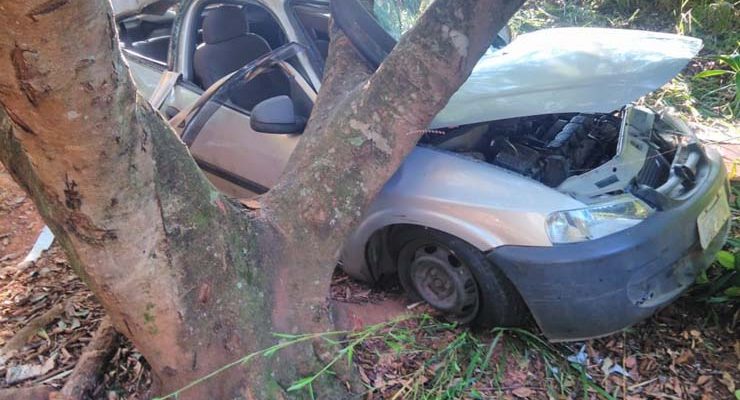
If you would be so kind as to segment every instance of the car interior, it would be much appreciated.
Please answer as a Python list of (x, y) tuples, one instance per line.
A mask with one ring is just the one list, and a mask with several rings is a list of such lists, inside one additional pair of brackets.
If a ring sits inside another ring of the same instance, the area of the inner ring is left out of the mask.
[(330, 15), (327, 9), (314, 6), (310, 4), (301, 4), (295, 6), (293, 9), (302, 26), (303, 26), (309, 38), (315, 45), (316, 49), (321, 57), (322, 61), (326, 60), (328, 54), (330, 38), (329, 35), (329, 23)]
[[(192, 55), (192, 83), (204, 91), (221, 78), (287, 43), (286, 36), (277, 20), (268, 10), (256, 3), (237, 1), (231, 2), (211, 2), (204, 7), (197, 25), (196, 41)], [(174, 19), (178, 8), (174, 7), (162, 15), (143, 14), (127, 18), (119, 22), (119, 35), (122, 47), (130, 52), (166, 66)], [(311, 103), (292, 77), (282, 69), (277, 67), (246, 82), (230, 86), (228, 100), (231, 105), (248, 112), (265, 100), (281, 96), (288, 96), (294, 101), (297, 117), (310, 115)], [(294, 10), (307, 35), (314, 43), (323, 63), (329, 49), (329, 17), (328, 10), (306, 5), (296, 5)], [(291, 59), (290, 64), (301, 70), (300, 64)]]
[[(268, 53), (285, 42), (284, 34), (270, 13), (259, 6), (251, 4), (242, 5), (227, 3), (216, 3), (204, 8), (198, 30), (198, 42), (193, 55), (193, 69), (194, 83), (204, 90), (223, 77)], [(290, 95), (291, 89), (290, 78), (281, 70), (277, 68), (261, 74), (231, 91), (231, 103), (249, 112), (258, 103), (269, 98), (282, 95)]]

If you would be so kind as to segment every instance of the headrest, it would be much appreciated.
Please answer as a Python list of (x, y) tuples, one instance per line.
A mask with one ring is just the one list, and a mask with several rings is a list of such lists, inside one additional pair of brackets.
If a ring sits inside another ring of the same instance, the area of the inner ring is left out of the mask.
[(242, 11), (239, 7), (231, 6), (221, 6), (209, 10), (203, 22), (203, 38), (205, 43), (210, 44), (214, 44), (238, 37), (242, 36), (248, 33), (248, 24)]

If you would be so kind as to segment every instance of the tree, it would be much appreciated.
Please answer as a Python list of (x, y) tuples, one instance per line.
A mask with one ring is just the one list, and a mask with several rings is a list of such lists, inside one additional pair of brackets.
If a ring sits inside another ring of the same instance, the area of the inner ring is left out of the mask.
[[(370, 69), (341, 31), (334, 27), (323, 86), (300, 144), (279, 184), (261, 199), (261, 209), (248, 212), (218, 192), (204, 177), (185, 147), (157, 112), (138, 96), (119, 50), (109, 3), (91, 0), (35, 0), (23, 2), (0, 0), (0, 160), (30, 196), (67, 253), (73, 269), (89, 285), (110, 316), (115, 328), (130, 339), (148, 360), (163, 392), (174, 390), (246, 354), (268, 347), (274, 342), (271, 332), (305, 333), (326, 331), (332, 325), (326, 299), (332, 271), (343, 239), (359, 221), (362, 212), (415, 145), (425, 128), (467, 77), (498, 31), (521, 4), (523, 0), (436, 0), (375, 72)], [(315, 344), (290, 348), (273, 359), (257, 359), (241, 369), (233, 369), (182, 394), (188, 398), (281, 398), (286, 384), (315, 370), (326, 350)], [(341, 398), (344, 387), (329, 378), (317, 386), (322, 398)]]

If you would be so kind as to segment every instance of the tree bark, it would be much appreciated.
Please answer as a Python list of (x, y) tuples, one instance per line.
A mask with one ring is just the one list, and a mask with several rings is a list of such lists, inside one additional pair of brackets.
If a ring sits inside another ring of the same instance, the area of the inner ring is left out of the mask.
[[(164, 393), (171, 392), (236, 359), (274, 344), (273, 332), (310, 333), (331, 329), (326, 300), (331, 274), (344, 238), (359, 222), (362, 212), (411, 150), (432, 119), (464, 81), (496, 33), (523, 1), (519, 0), (437, 0), (376, 72), (369, 69), (344, 34), (333, 28), (326, 76), (309, 124), (281, 182), (262, 199), (262, 209), (249, 213), (218, 192), (206, 179), (180, 141), (157, 112), (138, 96), (118, 48), (109, 3), (100, 1), (36, 0), (22, 2), (0, 0), (0, 160), (28, 193), (66, 251), (72, 266), (98, 297), (118, 331), (129, 337), (149, 362)], [(316, 370), (325, 349), (301, 345), (273, 359), (254, 358), (248, 366), (232, 369), (179, 395), (181, 399), (283, 398), (285, 385)], [(327, 378), (315, 387), (321, 398), (344, 398), (344, 386)]]

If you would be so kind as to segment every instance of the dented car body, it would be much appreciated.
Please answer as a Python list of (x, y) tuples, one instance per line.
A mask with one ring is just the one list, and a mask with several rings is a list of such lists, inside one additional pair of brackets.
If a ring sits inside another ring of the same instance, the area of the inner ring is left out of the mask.
[[(494, 315), (507, 312), (500, 305), (523, 301), (540, 327), (550, 340), (569, 340), (608, 335), (645, 318), (680, 295), (709, 264), (730, 230), (726, 175), (719, 155), (703, 147), (680, 118), (630, 104), (674, 77), (702, 47), (698, 39), (650, 32), (586, 28), (561, 28), (525, 34), (508, 43), (500, 34), (468, 80), (433, 121), (431, 128), (367, 210), (363, 220), (344, 245), (342, 267), (352, 277), (371, 282), (399, 274), (405, 289), (459, 321), (487, 325), (511, 321)], [(162, 15), (127, 14), (118, 19), (122, 45), (138, 87), (167, 116), (209, 178), (225, 193), (241, 198), (259, 195), (276, 183), (294, 148), (319, 90), (328, 37), (329, 0), (195, 0), (183, 3), (162, 26)], [(356, 0), (332, 3), (339, 27), (349, 29), (342, 16), (353, 16), (352, 26), (370, 39), (355, 44), (377, 62), (392, 49), (394, 38), (375, 35), (379, 25), (371, 10), (358, 11)], [(243, 50), (260, 53), (233, 61), (234, 48), (251, 41)]]

